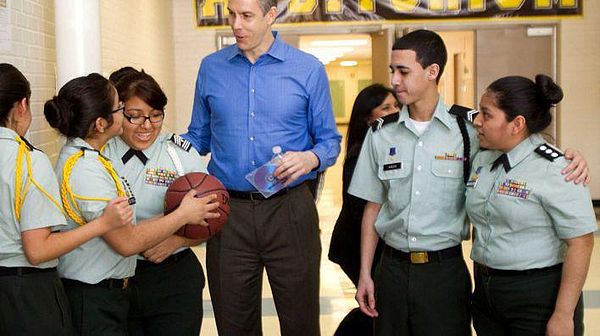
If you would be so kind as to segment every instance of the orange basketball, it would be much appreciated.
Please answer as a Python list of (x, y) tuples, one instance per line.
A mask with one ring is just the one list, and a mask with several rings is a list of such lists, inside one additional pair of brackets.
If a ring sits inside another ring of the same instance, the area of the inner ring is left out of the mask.
[(219, 232), (227, 220), (230, 208), (229, 203), (229, 194), (221, 182), (216, 178), (210, 175), (199, 172), (193, 172), (181, 176), (174, 181), (168, 188), (165, 195), (165, 215), (175, 210), (179, 205), (183, 198), (191, 189), (195, 189), (197, 193), (196, 197), (198, 198), (213, 194), (217, 195), (216, 201), (220, 203), (216, 211), (220, 213), (220, 217), (207, 220), (208, 226), (186, 224), (178, 230), (176, 234), (192, 239), (207, 239)]

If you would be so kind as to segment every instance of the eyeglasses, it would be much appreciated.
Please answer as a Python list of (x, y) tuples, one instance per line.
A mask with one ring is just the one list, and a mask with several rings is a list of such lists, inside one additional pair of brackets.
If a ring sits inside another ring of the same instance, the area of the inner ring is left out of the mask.
[(129, 116), (128, 114), (124, 113), (124, 117), (132, 124), (138, 125), (142, 125), (149, 119), (150, 123), (155, 124), (161, 123), (164, 119), (164, 111), (161, 111), (161, 113), (148, 116)]
[(113, 110), (112, 109), (112, 113), (124, 112), (125, 108), (125, 104), (123, 102), (119, 102), (119, 107), (117, 109)]

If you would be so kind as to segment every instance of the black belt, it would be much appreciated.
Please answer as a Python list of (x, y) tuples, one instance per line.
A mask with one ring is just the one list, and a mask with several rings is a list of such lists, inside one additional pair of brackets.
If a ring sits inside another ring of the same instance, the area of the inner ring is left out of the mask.
[(495, 269), (475, 262), (475, 273), (487, 276), (518, 276), (531, 275), (541, 273), (557, 271), (561, 270), (563, 264), (561, 263), (551, 266), (542, 268), (538, 268), (523, 270), (511, 270)]
[(62, 282), (66, 285), (77, 286), (88, 286), (105, 288), (112, 289), (124, 289), (128, 288), (129, 284), (129, 278), (120, 279), (108, 278), (110, 279), (105, 279), (95, 284), (91, 284), (72, 279), (62, 278)]
[(4, 267), (0, 266), (0, 276), (16, 276), (14, 275), (20, 276), (26, 274), (37, 273), (41, 273), (56, 272), (56, 267), (48, 268), (25, 267)]
[(188, 256), (188, 255), (193, 253), (191, 249), (189, 248), (175, 254), (173, 254), (161, 262), (159, 263), (155, 263), (151, 261), (145, 260), (137, 260), (137, 263), (136, 268), (142, 269), (154, 266), (170, 264), (170, 263), (174, 263)]
[(271, 199), (284, 195), (290, 191), (304, 184), (304, 182), (296, 186), (284, 188), (267, 198), (259, 192), (252, 192), (232, 190), (227, 190), (231, 198), (241, 199), (246, 200), (254, 200), (252, 201)]
[(424, 264), (434, 262), (438, 262), (442, 260), (447, 259), (454, 258), (462, 256), (462, 249), (460, 244), (455, 246), (437, 251), (403, 252), (405, 251), (398, 250), (386, 244), (384, 248), (383, 253), (390, 257), (398, 259), (403, 261), (407, 261), (413, 264)]

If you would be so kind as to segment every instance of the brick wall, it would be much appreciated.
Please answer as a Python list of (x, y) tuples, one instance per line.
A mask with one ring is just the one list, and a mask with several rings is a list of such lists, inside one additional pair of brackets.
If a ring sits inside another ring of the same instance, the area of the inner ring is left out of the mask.
[(54, 2), (49, 0), (10, 0), (6, 2), (8, 8), (0, 8), (0, 10), (9, 10), (9, 21), (8, 28), (10, 32), (10, 38), (7, 44), (9, 49), (0, 49), (0, 62), (10, 63), (17, 67), (28, 78), (32, 89), (31, 108), (33, 116), (29, 139), (38, 147), (48, 154), (52, 159), (56, 157), (62, 143), (59, 137), (47, 123), (43, 115), (43, 104), (54, 95), (56, 88), (55, 61)]
[(174, 65), (172, 10), (172, 2), (161, 0), (101, 0), (101, 11), (103, 73), (106, 77), (113, 71), (125, 66), (132, 66), (138, 69), (142, 68), (155, 78), (167, 95), (168, 99), (164, 129), (166, 131), (175, 129), (177, 117), (175, 86)]
[(175, 57), (175, 71), (176, 95), (178, 116), (177, 121), (177, 131), (181, 132), (185, 132), (190, 121), (193, 102), (195, 84), (198, 68), (201, 60), (207, 55), (216, 51), (215, 29), (202, 29), (196, 27), (195, 20), (194, 6), (192, 1), (184, 0), (175, 0), (172, 5), (173, 7), (173, 34)]

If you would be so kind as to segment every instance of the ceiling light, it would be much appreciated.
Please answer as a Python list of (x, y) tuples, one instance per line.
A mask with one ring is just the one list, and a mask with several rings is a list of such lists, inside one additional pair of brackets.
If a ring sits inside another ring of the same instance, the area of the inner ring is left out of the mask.
[(316, 40), (311, 42), (310, 45), (313, 47), (347, 47), (360, 46), (364, 46), (368, 45), (368, 40), (364, 39), (355, 39), (353, 40)]
[(340, 65), (344, 67), (350, 67), (355, 66), (359, 63), (356, 61), (344, 61), (340, 62)]

